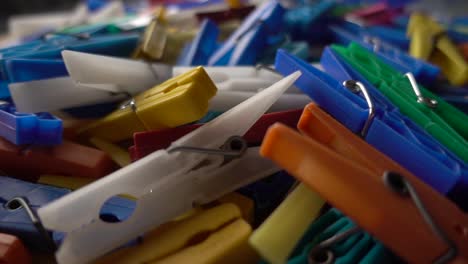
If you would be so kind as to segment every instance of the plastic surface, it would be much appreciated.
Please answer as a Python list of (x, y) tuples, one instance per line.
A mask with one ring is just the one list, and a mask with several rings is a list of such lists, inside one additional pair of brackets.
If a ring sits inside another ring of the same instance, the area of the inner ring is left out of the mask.
[[(80, 134), (85, 137), (96, 137), (113, 142), (130, 138), (132, 137), (133, 133), (148, 130), (180, 126), (197, 120), (203, 117), (208, 110), (208, 102), (216, 93), (217, 89), (201, 66), (171, 79), (140, 94), (120, 108), (103, 118), (81, 129)], [(134, 105), (130, 105), (132, 101)]]
[[(4, 206), (8, 201), (16, 197), (20, 196), (26, 199), (29, 203), (33, 211), (37, 211), (41, 207), (69, 193), (69, 190), (45, 185), (32, 183), (2, 176), (0, 179), (1, 192), (0, 197), (0, 202), (2, 206), (0, 206), (0, 232), (5, 232), (17, 236), (29, 247), (38, 250), (47, 250), (47, 245), (44, 239), (33, 224), (31, 220), (24, 209), (20, 208), (13, 210), (8, 209)], [(101, 216), (104, 215), (111, 216), (117, 221), (121, 221), (130, 215), (134, 208), (134, 204), (132, 201), (118, 197), (113, 197), (107, 201), (100, 212)], [(63, 238), (63, 234), (59, 232), (51, 232), (52, 237), (56, 243), (60, 243)]]
[[(250, 227), (245, 223), (241, 225), (237, 224), (235, 226), (241, 228), (232, 232), (228, 232), (230, 237), (221, 236), (222, 233), (226, 233), (227, 228), (233, 222), (241, 221), (241, 211), (233, 204), (222, 204), (212, 208), (203, 210), (188, 218), (177, 221), (171, 222), (165, 227), (159, 228), (152, 231), (143, 238), (142, 243), (137, 246), (122, 249), (102, 258), (95, 262), (96, 264), (113, 263), (187, 263), (187, 261), (194, 263), (219, 263), (228, 261), (234, 256), (229, 256), (230, 251), (237, 251), (235, 260), (239, 261), (242, 259), (244, 263), (251, 263), (258, 258), (250, 251), (240, 250), (238, 243), (241, 242), (243, 248), (248, 249), (246, 244), (247, 236), (251, 231)], [(202, 233), (206, 235), (205, 240), (196, 240), (196, 236)], [(217, 243), (217, 247), (207, 247), (213, 243)], [(227, 229), (233, 229), (233, 226)], [(249, 253), (244, 256), (242, 254)]]
[(31, 257), (29, 253), (24, 245), (17, 237), (7, 234), (0, 233), (0, 263), (5, 264), (31, 264)]
[(415, 12), (412, 15), (408, 24), (408, 35), (411, 36), (411, 43), (409, 53), (414, 57), (421, 59), (428, 60), (439, 66), (444, 74), (451, 83), (455, 85), (462, 85), (468, 82), (468, 64), (449, 37), (444, 34), (442, 34), (445, 30), (440, 24), (428, 17), (422, 14)]
[(431, 109), (423, 104), (418, 103), (418, 99), (407, 77), (401, 75), (395, 70), (381, 61), (366, 50), (356, 44), (352, 44), (346, 48), (332, 45), (332, 49), (336, 52), (355, 69), (359, 72), (394, 104), (399, 108), (400, 112), (407, 116), (433, 136), (459, 157), (466, 162), (468, 161), (468, 116), (454, 107), (444, 101), (421, 86), (419, 88), (424, 97), (437, 101), (437, 106)]
[(272, 264), (280, 264), (285, 263), (295, 246), (311, 223), (318, 217), (320, 209), (326, 203), (319, 195), (312, 191), (306, 185), (299, 184), (285, 199), (276, 209), (253, 233), (248, 240), (250, 244), (262, 257), (265, 260)]
[[(181, 152), (169, 153), (165, 150), (158, 151), (62, 198), (47, 206), (40, 209), (38, 213), (46, 227), (68, 233), (66, 239), (56, 254), (59, 263), (80, 263), (92, 260), (108, 252), (138, 235), (174, 218), (192, 208), (193, 203), (206, 203), (249, 183), (272, 174), (278, 170), (271, 163), (259, 157), (258, 149), (252, 147), (241, 157), (223, 165), (223, 157), (204, 154)], [(179, 146), (189, 146), (207, 148), (220, 148), (230, 136), (244, 134), (299, 76), (298, 72), (283, 79), (193, 132), (172, 143), (169, 149)], [(133, 214), (124, 222), (108, 224), (98, 220), (95, 213), (108, 198), (118, 194), (129, 194), (137, 199), (137, 205)], [(147, 214), (148, 211), (158, 212), (153, 214)], [(202, 167), (198, 164), (208, 164)]]
[[(170, 129), (157, 130), (153, 131), (136, 133), (133, 135), (134, 145), (134, 160), (142, 158), (155, 151), (169, 147), (172, 142), (204, 125), (202, 124), (194, 124), (192, 125), (182, 126)], [(276, 122), (280, 122), (291, 127), (296, 127), (297, 123), (302, 112), (302, 108), (297, 110), (292, 110), (281, 112), (277, 112), (265, 114), (243, 135), (243, 137), (249, 145), (256, 145), (262, 142), (265, 133), (269, 126)]]
[[(387, 187), (382, 179), (385, 172), (391, 171), (402, 175), (411, 185), (434, 220), (458, 249), (458, 254), (452, 261), (466, 262), (468, 250), (462, 248), (468, 247), (467, 238), (453, 226), (459, 226), (462, 230), (468, 226), (468, 218), (458, 207), (396, 163), (363, 141), (315, 105), (311, 104), (306, 108), (298, 126), (303, 135), (279, 124), (270, 127), (261, 148), (261, 154), (271, 159), (305, 184), (315, 190), (326, 200), (356, 222), (356, 224), (375, 236), (381, 242), (407, 261), (413, 263), (425, 263), (434, 261), (448, 250), (448, 246), (429, 227), (411, 198), (402, 199), (400, 195)], [(280, 154), (288, 152), (287, 156)]]
[[(365, 79), (361, 77), (344, 64), (330, 49), (326, 49), (321, 62), (325, 67), (336, 79), (323, 72), (317, 70), (300, 60), (282, 51), (278, 51), (276, 65), (277, 70), (284, 74), (299, 69), (304, 73), (295, 84), (307, 94), (319, 105), (354, 133), (361, 133), (369, 114), (368, 106), (364, 98), (353, 93), (339, 83), (351, 79), (361, 81), (368, 91), (375, 107), (375, 116), (365, 136), (365, 140), (415, 174), (441, 193), (446, 194), (457, 188), (463, 190), (468, 188), (467, 181), (467, 168), (464, 162), (459, 159), (417, 125), (396, 111), (391, 102), (382, 95)], [(453, 197), (460, 206), (467, 206), (465, 192), (460, 191)]]
[(11, 104), (2, 104), (0, 107), (0, 136), (17, 145), (33, 144), (34, 145), (57, 145), (62, 143), (62, 134), (63, 130), (62, 125), (62, 120), (50, 114), (45, 112), (33, 114), (23, 113), (17, 112), (15, 107)]
[(24, 179), (35, 181), (40, 175), (47, 174), (53, 174), (94, 178), (104, 177), (114, 169), (114, 164), (104, 152), (91, 148), (66, 141), (57, 146), (49, 147), (44, 147), (34, 146), (23, 148), (15, 145), (3, 139), (0, 139), (0, 169), (9, 175)]
[(264, 3), (256, 8), (243, 22), (241, 26), (227, 39), (225, 43), (218, 48), (210, 57), (208, 61), (208, 66), (223, 66), (246, 65), (254, 65), (256, 62), (262, 51), (267, 45), (267, 38), (269, 35), (273, 35), (279, 31), (282, 20), (284, 10), (276, 1), (270, 1)]

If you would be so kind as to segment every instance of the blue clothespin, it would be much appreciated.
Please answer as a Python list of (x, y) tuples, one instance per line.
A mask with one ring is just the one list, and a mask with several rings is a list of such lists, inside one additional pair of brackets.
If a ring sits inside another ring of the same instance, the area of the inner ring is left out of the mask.
[[(316, 259), (317, 262), (342, 264), (349, 263), (360, 263), (364, 264), (379, 263), (394, 263), (396, 257), (379, 242), (377, 241), (366, 232), (361, 230), (348, 218), (335, 208), (332, 208), (323, 215), (312, 224), (303, 236), (296, 247), (287, 263), (292, 264), (307, 263), (307, 259)], [(327, 241), (328, 246), (323, 246), (323, 241)], [(325, 259), (319, 260), (320, 257)]]
[(284, 171), (281, 171), (266, 178), (251, 184), (238, 190), (238, 192), (252, 199), (255, 204), (255, 213), (254, 226), (258, 226), (272, 213), (283, 200), (294, 183), (294, 178)]
[(322, 0), (317, 3), (312, 5), (305, 5), (298, 8), (293, 9), (289, 10), (285, 13), (284, 18), (285, 31), (290, 35), (293, 40), (304, 40), (312, 42), (315, 42), (319, 40), (324, 40), (323, 36), (328, 32), (322, 29), (324, 28), (318, 25), (322, 23), (326, 25), (324, 19), (332, 8), (336, 6), (336, 3), (334, 1), (326, 0)]
[(208, 66), (224, 66), (247, 65), (254, 65), (257, 61), (263, 51), (268, 45), (269, 38), (280, 32), (283, 18), (284, 10), (276, 1), (267, 1), (256, 9), (247, 17), (243, 23), (228, 39), (223, 45), (212, 54), (208, 61)]
[(358, 35), (354, 32), (338, 26), (330, 26), (330, 28), (338, 42), (346, 45), (352, 42), (356, 42), (369, 50), (371, 50), (385, 62), (404, 74), (408, 72), (412, 72), (416, 79), (422, 83), (429, 84), (434, 82), (437, 78), (440, 72), (440, 68), (427, 62), (411, 57), (405, 52), (381, 39), (374, 38), (370, 35)]
[[(44, 205), (69, 193), (68, 189), (54, 187), (46, 185), (31, 183), (7, 177), (0, 176), (0, 232), (14, 235), (18, 237), (30, 248), (43, 251), (51, 250), (51, 247), (60, 243), (64, 237), (63, 233), (55, 232), (40, 231), (41, 225), (36, 213), (37, 209)], [(106, 202), (100, 211), (101, 220), (108, 222), (117, 222), (122, 221), (129, 217), (135, 207), (134, 201), (119, 197), (113, 197)], [(32, 217), (18, 199), (13, 199), (21, 196), (31, 209)]]
[[(327, 47), (322, 55), (321, 64), (334, 78), (303, 61), (281, 50), (277, 53), (275, 65), (276, 70), (283, 74), (299, 70), (303, 73), (295, 83), (297, 87), (307, 94), (321, 107), (353, 132), (358, 133), (370, 144), (396, 161), (442, 194), (447, 195), (462, 207), (468, 208), (468, 169), (465, 163), (459, 159), (417, 125), (400, 113), (395, 106), (364, 78), (346, 64)], [(356, 90), (350, 85), (349, 89), (341, 84), (349, 80), (356, 80), (363, 84), (363, 89)], [(361, 90), (367, 100), (353, 93)]]
[(23, 113), (16, 112), (16, 108), (12, 104), (6, 103), (1, 105), (0, 106), (0, 136), (17, 145), (31, 144), (42, 145), (57, 145), (62, 143), (62, 134), (63, 130), (62, 125), (62, 120), (61, 120), (46, 112), (33, 114)]
[[(16, 80), (29, 81), (53, 77), (63, 76), (66, 71), (65, 65), (62, 61), (61, 63), (57, 60), (62, 60), (61, 54), (62, 50), (70, 50), (114, 56), (127, 56), (131, 54), (136, 46), (139, 38), (139, 34), (120, 34), (122, 35), (103, 36), (99, 36), (87, 38), (82, 38), (75, 36), (54, 36), (49, 39), (37, 40), (20, 45), (4, 49), (0, 49), (0, 95), (4, 99), (6, 95), (10, 96), (7, 88), (8, 84)], [(29, 76), (25, 73), (32, 73), (27, 69), (20, 69), (20, 66), (31, 69), (43, 69), (35, 72)], [(54, 71), (48, 69), (51, 65)]]
[(219, 35), (219, 30), (216, 24), (209, 19), (205, 19), (201, 25), (198, 33), (194, 40), (185, 47), (178, 59), (177, 66), (191, 66), (206, 65), (210, 56), (214, 50), (218, 48), (217, 40)]

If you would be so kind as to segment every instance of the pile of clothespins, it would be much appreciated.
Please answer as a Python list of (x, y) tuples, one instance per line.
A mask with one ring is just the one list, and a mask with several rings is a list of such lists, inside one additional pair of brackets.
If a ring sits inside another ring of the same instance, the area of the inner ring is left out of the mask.
[(3, 37), (0, 57), (0, 264), (52, 263), (69, 264), (164, 263), (192, 264), (211, 263), (468, 263), (468, 115), (468, 9), (449, 14), (430, 1), (350, 1), (248, 0), (163, 1), (84, 1), (73, 11), (10, 18), (9, 35)]

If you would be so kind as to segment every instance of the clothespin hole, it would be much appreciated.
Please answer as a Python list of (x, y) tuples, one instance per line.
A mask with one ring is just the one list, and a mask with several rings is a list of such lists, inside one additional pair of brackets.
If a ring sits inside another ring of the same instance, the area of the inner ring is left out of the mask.
[(106, 201), (102, 206), (100, 210), (99, 215), (100, 220), (106, 223), (117, 223), (125, 221), (130, 218), (134, 211), (136, 207), (136, 199), (129, 199), (125, 202), (129, 204), (128, 208), (129, 207), (134, 209), (130, 211), (120, 211), (116, 212), (112, 211), (113, 212), (109, 211), (109, 206), (106, 205), (115, 203), (117, 199), (121, 200), (125, 200), (126, 199), (122, 197), (133, 197), (130, 195), (121, 194), (109, 198)]
[(18, 210), (18, 209), (22, 208), (22, 205), (19, 200), (15, 199), (11, 199), (13, 200), (8, 201), (4, 206), (7, 210), (12, 211)]
[(308, 264), (324, 264), (333, 263), (334, 255), (332, 254), (334, 253), (329, 250), (323, 249), (319, 249), (321, 250), (312, 250), (308, 257)]
[(383, 176), (383, 180), (387, 187), (388, 187), (393, 191), (402, 195), (407, 195), (408, 191), (405, 180), (401, 175), (395, 172), (392, 172), (386, 171)]
[(247, 147), (246, 141), (241, 138), (243, 137), (236, 136), (232, 136), (228, 141), (228, 150), (237, 151), (244, 151)]

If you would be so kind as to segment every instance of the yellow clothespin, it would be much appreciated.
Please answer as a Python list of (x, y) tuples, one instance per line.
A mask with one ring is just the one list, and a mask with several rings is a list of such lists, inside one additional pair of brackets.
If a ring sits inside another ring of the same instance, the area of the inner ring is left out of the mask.
[(462, 55), (452, 41), (448, 37), (444, 28), (434, 20), (420, 13), (415, 12), (411, 16), (406, 33), (411, 37), (411, 40), (409, 52), (413, 57), (431, 62), (439, 66), (444, 74), (451, 83), (455, 85), (464, 85), (468, 80), (468, 64), (464, 59)]
[(86, 137), (96, 137), (113, 142), (126, 139), (131, 138), (134, 132), (174, 127), (189, 123), (198, 120), (204, 116), (208, 109), (208, 102), (216, 93), (217, 89), (213, 82), (202, 67), (198, 67), (192, 70), (168, 80), (161, 84), (138, 95), (134, 98), (125, 103), (117, 110), (105, 117), (93, 123), (79, 131), (80, 135)]
[(43, 184), (74, 190), (78, 189), (92, 182), (97, 179), (90, 178), (78, 177), (65, 176), (55, 175), (41, 175), (38, 181), (38, 183)]
[(130, 164), (131, 162), (130, 154), (125, 150), (118, 146), (109, 142), (96, 137), (94, 137), (90, 139), (90, 141), (94, 146), (105, 152), (110, 156), (113, 161), (117, 163), (120, 167), (124, 167)]
[(313, 221), (318, 217), (319, 213), (325, 202), (319, 195), (301, 183), (296, 187), (278, 207), (263, 223), (260, 227), (255, 230), (249, 240), (249, 244), (261, 255), (263, 259), (272, 264), (282, 264), (287, 262), (289, 256), (292, 252), (294, 248)]
[(134, 53), (133, 57), (137, 59), (142, 58), (147, 58), (151, 60), (156, 60), (160, 59), (163, 55), (167, 40), (168, 35), (167, 30), (167, 22), (165, 16), (165, 7), (157, 7), (153, 13), (153, 18), (150, 23), (146, 28), (141, 43), (137, 48)]
[(133, 263), (189, 263), (193, 264), (202, 263), (257, 263), (258, 257), (255, 253), (248, 245), (247, 240), (252, 230), (248, 223), (241, 219), (241, 211), (233, 204), (223, 204), (216, 207), (205, 210), (185, 219), (165, 225), (145, 236), (139, 245), (122, 249), (104, 257), (95, 262), (97, 264), (105, 264), (110, 263), (114, 264)]

